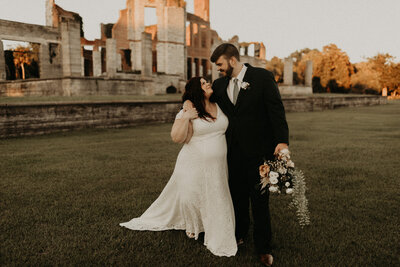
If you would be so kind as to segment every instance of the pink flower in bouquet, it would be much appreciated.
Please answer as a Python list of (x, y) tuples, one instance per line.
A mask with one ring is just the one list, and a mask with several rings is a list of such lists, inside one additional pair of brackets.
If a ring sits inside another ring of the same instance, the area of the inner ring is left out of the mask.
[(259, 168), (259, 172), (261, 177), (268, 177), (268, 172), (269, 174), (270, 169), (269, 165), (265, 164), (261, 165)]

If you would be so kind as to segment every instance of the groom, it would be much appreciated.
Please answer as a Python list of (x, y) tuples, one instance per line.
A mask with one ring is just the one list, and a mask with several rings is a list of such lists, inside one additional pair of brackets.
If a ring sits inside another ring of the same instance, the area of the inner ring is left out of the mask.
[(236, 226), (236, 236), (238, 245), (243, 243), (249, 228), (249, 201), (251, 203), (254, 226), (253, 231), (255, 246), (260, 257), (261, 263), (271, 267), (273, 260), (271, 253), (271, 226), (269, 208), (269, 191), (261, 195), (260, 186), (259, 166), (263, 164), (264, 158), (273, 160), (274, 154), (288, 147), (288, 127), (285, 116), (285, 112), (277, 85), (274, 79), (273, 74), (265, 69), (252, 67), (250, 64), (241, 64), (238, 50), (233, 44), (223, 43), (216, 48), (211, 57), (211, 62), (215, 63), (222, 77), (214, 81), (212, 88), (214, 92), (212, 100), (218, 104), (229, 120), (229, 124), (226, 135), (228, 150), (229, 184), (235, 212)]
[(260, 256), (261, 263), (271, 267), (273, 260), (271, 253), (271, 226), (269, 208), (269, 191), (261, 195), (260, 186), (259, 166), (263, 164), (264, 159), (273, 160), (276, 153), (283, 149), (288, 147), (288, 127), (285, 116), (285, 112), (273, 74), (265, 69), (252, 67), (250, 64), (241, 64), (238, 50), (233, 44), (223, 43), (216, 48), (211, 57), (211, 62), (215, 63), (222, 77), (214, 81), (212, 86), (213, 94), (210, 100), (217, 103), (229, 120), (229, 124), (226, 134), (228, 150), (229, 184), (235, 212), (236, 228), (236, 238), (239, 245), (243, 243), (248, 231), (250, 222), (249, 213), (249, 206), (251, 202), (254, 227), (253, 232), (256, 249)]

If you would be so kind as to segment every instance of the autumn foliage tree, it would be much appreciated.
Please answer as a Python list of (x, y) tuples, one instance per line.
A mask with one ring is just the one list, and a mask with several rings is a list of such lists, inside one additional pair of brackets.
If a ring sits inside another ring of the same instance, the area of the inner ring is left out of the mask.
[(39, 46), (35, 44), (31, 44), (28, 46), (17, 46), (16, 48), (12, 49), (13, 55), (14, 60), (13, 60), (16, 71), (16, 79), (23, 79), (35, 77), (39, 77), (38, 68), (38, 54)]
[(353, 67), (351, 63), (347, 54), (339, 49), (335, 44), (331, 44), (323, 47), (322, 52), (320, 56), (315, 58), (313, 70), (313, 75), (321, 78), (321, 86), (327, 87), (327, 91), (336, 92), (340, 92), (351, 87), (351, 76), (354, 72)]
[(354, 68), (355, 72), (351, 77), (352, 88), (352, 92), (357, 93), (370, 93), (374, 92), (379, 94), (381, 90), (381, 85), (379, 81), (379, 72), (374, 69), (372, 63), (368, 61), (364, 61), (366, 62), (362, 62), (354, 64)]
[(390, 92), (400, 88), (400, 63), (394, 63), (394, 57), (388, 54), (382, 54), (380, 53), (375, 56), (371, 58), (368, 58), (368, 62), (372, 70), (377, 73), (379, 83), (381, 88), (387, 88)]
[(267, 70), (271, 71), (274, 75), (276, 82), (282, 82), (283, 80), (283, 73), (284, 65), (281, 59), (277, 57), (273, 57), (270, 61), (267, 61), (266, 68)]
[[(319, 92), (364, 93), (375, 94), (380, 94), (383, 88), (387, 88), (389, 93), (397, 92), (400, 96), (400, 63), (395, 63), (393, 57), (388, 54), (379, 54), (360, 63), (352, 64), (349, 59), (348, 55), (334, 44), (330, 44), (323, 47), (322, 51), (307, 48), (293, 52), (290, 56), (294, 61), (294, 84), (304, 84), (305, 70), (308, 59), (313, 62), (313, 92)], [(266, 65), (277, 70), (276, 64), (272, 64), (272, 60)], [(275, 57), (274, 62), (282, 62)]]

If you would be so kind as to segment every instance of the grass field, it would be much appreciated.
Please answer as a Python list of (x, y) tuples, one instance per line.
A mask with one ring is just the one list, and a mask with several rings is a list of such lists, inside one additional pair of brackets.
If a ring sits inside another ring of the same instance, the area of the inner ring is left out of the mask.
[[(180, 146), (172, 143), (169, 136), (171, 124), (160, 124), (126, 129), (87, 130), (43, 136), (0, 140), (0, 239), (1, 245), (0, 266), (21, 265), (67, 265), (164, 266), (258, 266), (258, 260), (250, 237), (235, 257), (221, 258), (214, 256), (198, 241), (187, 239), (183, 231), (145, 232), (132, 231), (119, 227), (119, 223), (140, 215), (158, 196), (172, 172)], [(388, 105), (357, 108), (346, 108), (321, 112), (287, 114), (290, 129), (291, 147), (294, 162), (307, 176), (309, 206), (312, 224), (302, 229), (297, 224), (294, 211), (287, 207), (291, 199), (284, 197), (271, 197), (271, 205), (275, 266), (400, 266), (400, 221), (399, 214), (400, 192), (399, 166), (400, 152), (400, 101), (390, 101)]]

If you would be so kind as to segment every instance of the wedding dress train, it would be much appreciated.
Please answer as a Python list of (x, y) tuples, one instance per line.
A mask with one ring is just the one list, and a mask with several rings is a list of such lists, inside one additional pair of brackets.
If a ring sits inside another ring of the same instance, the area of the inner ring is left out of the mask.
[[(194, 233), (196, 241), (200, 232), (204, 232), (204, 245), (214, 254), (218, 256), (234, 256), (238, 250), (235, 237), (235, 228), (234, 211), (228, 184), (228, 175), (226, 154), (227, 150), (225, 136), (225, 132), (228, 125), (228, 119), (217, 105), (217, 117), (215, 121), (207, 121), (199, 118), (192, 121), (194, 133), (189, 143), (184, 145), (179, 153), (172, 176), (159, 196), (145, 212), (139, 217), (119, 225), (134, 230), (143, 230), (158, 231), (174, 229)], [(182, 111), (176, 115), (179, 119), (182, 115)]]

